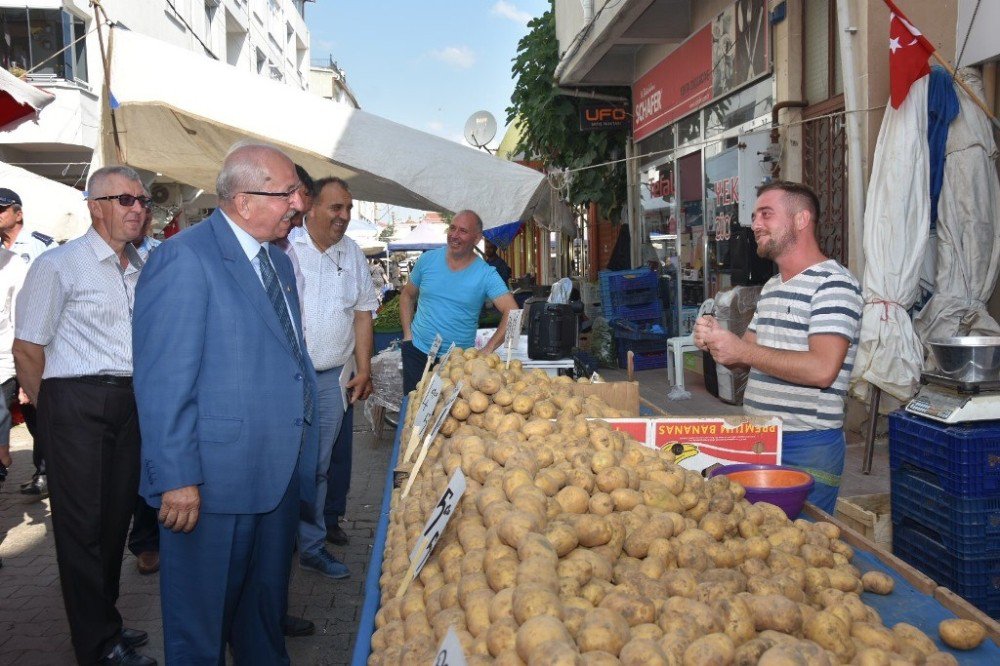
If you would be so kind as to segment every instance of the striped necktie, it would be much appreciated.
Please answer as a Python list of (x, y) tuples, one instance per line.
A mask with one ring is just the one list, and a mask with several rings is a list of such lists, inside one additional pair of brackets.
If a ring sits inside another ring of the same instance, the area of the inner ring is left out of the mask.
[(285, 334), (293, 350), (303, 377), (304, 407), (307, 422), (311, 422), (311, 418), (313, 403), (313, 397), (305, 378), (305, 370), (304, 361), (286, 301), (282, 293), (281, 285), (265, 248), (261, 247), (257, 257), (265, 290)]

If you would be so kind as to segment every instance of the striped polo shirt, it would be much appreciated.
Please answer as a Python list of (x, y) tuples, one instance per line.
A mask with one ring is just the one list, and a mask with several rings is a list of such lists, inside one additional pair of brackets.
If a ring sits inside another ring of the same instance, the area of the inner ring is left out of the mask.
[(757, 343), (763, 346), (794, 351), (809, 351), (809, 336), (816, 334), (837, 334), (849, 339), (850, 344), (844, 363), (833, 384), (825, 389), (797, 384), (779, 379), (752, 368), (744, 397), (744, 412), (749, 415), (782, 417), (784, 430), (790, 432), (839, 428), (843, 426), (846, 395), (856, 353), (863, 305), (859, 282), (835, 260), (828, 259), (801, 272), (786, 282), (782, 281), (780, 273), (772, 277), (763, 288), (755, 313), (748, 329), (756, 334)]

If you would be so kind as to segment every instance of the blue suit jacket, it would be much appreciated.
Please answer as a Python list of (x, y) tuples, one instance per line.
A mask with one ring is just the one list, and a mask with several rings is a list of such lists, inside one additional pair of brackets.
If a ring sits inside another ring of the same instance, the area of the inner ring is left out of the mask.
[(306, 368), (302, 371), (255, 270), (221, 212), (217, 210), (207, 220), (169, 239), (157, 248), (143, 268), (136, 292), (133, 320), (134, 381), (142, 438), (141, 493), (152, 506), (160, 506), (162, 492), (190, 485), (200, 486), (202, 512), (243, 514), (268, 512), (278, 505), (298, 465), (302, 501), (314, 501), (319, 429), (304, 422), (316, 423), (315, 414), (304, 417), (303, 381), (316, 396), (316, 377), (303, 340), (299, 305), (291, 262), (281, 250), (271, 245), (269, 253), (290, 304)]

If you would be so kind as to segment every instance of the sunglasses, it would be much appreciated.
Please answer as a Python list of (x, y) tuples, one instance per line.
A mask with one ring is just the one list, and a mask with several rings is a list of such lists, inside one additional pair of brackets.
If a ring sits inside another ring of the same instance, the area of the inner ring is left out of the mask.
[(122, 206), (127, 208), (132, 207), (137, 201), (145, 209), (150, 209), (153, 203), (151, 198), (144, 196), (136, 196), (129, 194), (120, 194), (118, 195), (111, 195), (99, 197), (94, 197), (90, 200), (98, 201), (103, 200), (116, 200)]

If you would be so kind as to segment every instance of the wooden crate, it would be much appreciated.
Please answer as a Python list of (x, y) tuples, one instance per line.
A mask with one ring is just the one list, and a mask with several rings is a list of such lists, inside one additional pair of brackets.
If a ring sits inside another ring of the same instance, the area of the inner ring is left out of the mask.
[(836, 504), (835, 516), (850, 527), (878, 545), (878, 547), (891, 553), (892, 535), (892, 525), (890, 509), (890, 493), (839, 497)]

